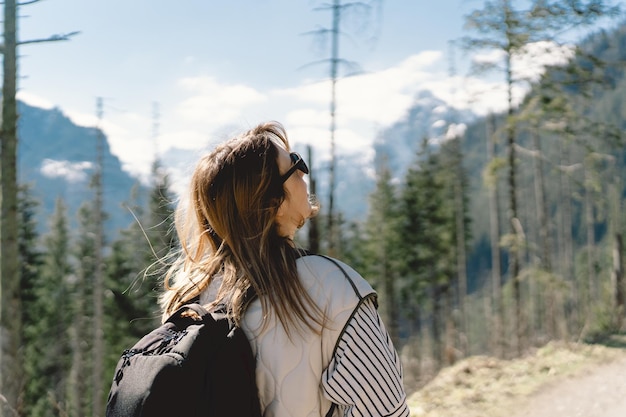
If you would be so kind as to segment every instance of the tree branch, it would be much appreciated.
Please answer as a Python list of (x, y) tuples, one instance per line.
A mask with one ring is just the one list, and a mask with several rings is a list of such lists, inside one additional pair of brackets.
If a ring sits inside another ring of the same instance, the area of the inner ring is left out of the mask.
[[(355, 69), (349, 76), (355, 75), (361, 72), (361, 68), (356, 62), (343, 59), (336, 59), (337, 63), (346, 67), (349, 69)], [(298, 70), (301, 70), (310, 67), (326, 63), (330, 63), (334, 60), (332, 58), (328, 58), (309, 63), (302, 66), (298, 67)]]
[(32, 4), (37, 3), (44, 0), (31, 0), (27, 1), (20, 3), (17, 4), (18, 7)]
[(341, 4), (337, 6), (333, 4), (326, 3), (321, 5), (321, 6), (313, 8), (313, 11), (323, 11), (331, 9), (338, 8), (341, 10), (346, 9), (357, 7), (363, 8), (367, 8), (368, 10), (372, 6), (368, 4), (363, 2), (352, 2), (350, 3)]
[(568, 166), (562, 165), (557, 165), (557, 168), (562, 172), (570, 175), (575, 171), (582, 168), (584, 164), (580, 163), (576, 163)]
[(47, 38), (36, 39), (18, 42), (18, 45), (23, 45), (37, 43), (51, 42), (60, 41), (65, 41), (70, 40), (70, 38), (80, 33), (79, 31), (75, 31), (67, 34), (59, 34), (53, 35)]
[(534, 158), (539, 157), (542, 159), (547, 161), (547, 160), (542, 153), (536, 150), (531, 150), (524, 147), (516, 143), (517, 144), (514, 144), (515, 149), (518, 153), (526, 155)]

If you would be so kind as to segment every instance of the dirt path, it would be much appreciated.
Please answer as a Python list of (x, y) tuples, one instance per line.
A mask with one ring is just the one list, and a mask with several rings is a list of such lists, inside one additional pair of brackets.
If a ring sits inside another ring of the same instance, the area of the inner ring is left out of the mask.
[(408, 401), (413, 417), (626, 417), (626, 334), (610, 341), (613, 346), (563, 343), (551, 343), (524, 357), (511, 360), (502, 360), (491, 357), (471, 357), (441, 371), (436, 378), (410, 396)]
[(599, 365), (584, 371), (579, 375), (555, 382), (546, 386), (536, 393), (529, 397), (526, 403), (518, 413), (512, 415), (511, 417), (620, 417), (626, 416), (626, 359), (622, 358), (611, 363)]

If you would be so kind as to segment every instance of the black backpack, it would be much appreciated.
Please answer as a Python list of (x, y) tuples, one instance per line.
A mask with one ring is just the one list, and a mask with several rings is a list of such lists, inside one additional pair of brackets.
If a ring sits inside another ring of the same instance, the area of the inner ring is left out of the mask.
[(198, 304), (188, 304), (177, 311), (162, 325), (145, 336), (130, 349), (125, 350), (117, 364), (107, 402), (106, 417), (146, 417), (163, 416), (210, 417), (215, 416), (256, 417), (261, 415), (255, 376), (255, 360), (248, 340), (242, 330), (227, 319), (223, 311), (209, 312)]

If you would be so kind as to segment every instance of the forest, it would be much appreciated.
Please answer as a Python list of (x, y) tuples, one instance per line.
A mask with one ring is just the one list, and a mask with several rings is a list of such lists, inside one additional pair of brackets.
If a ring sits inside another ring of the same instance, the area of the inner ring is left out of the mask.
[[(446, 120), (452, 133), (444, 138), (414, 137), (417, 150), (409, 170), (395, 177), (382, 148), (375, 156), (376, 185), (367, 202), (367, 216), (362, 222), (349, 219), (335, 209), (310, 221), (297, 238), (299, 245), (344, 259), (372, 283), (379, 294), (379, 311), (403, 359), (407, 391), (417, 389), (442, 368), (472, 354), (511, 358), (553, 340), (592, 341), (623, 330), (626, 298), (624, 278), (624, 200), (626, 193), (625, 105), (626, 25), (620, 22), (622, 11), (601, 1), (583, 1), (530, 2), (528, 9), (515, 9), (509, 1), (490, 1), (466, 18), (467, 37), (458, 41), (468, 50), (496, 50), (501, 60), (476, 66), (472, 70), (501, 77), (507, 84), (507, 111), (478, 118), (460, 130), (456, 119)], [(13, 399), (5, 393), (7, 369), (3, 364), (3, 416), (101, 416), (115, 365), (122, 352), (161, 321), (157, 303), (169, 254), (178, 247), (172, 220), (176, 199), (166, 170), (158, 159), (153, 164), (148, 201), (133, 192), (126, 202), (137, 219), (111, 239), (103, 238), (100, 171), (92, 179), (93, 198), (85, 200), (75, 219), (69, 219), (65, 202), (60, 197), (43, 235), (38, 223), (38, 204), (27, 184), (20, 184), (17, 203), (17, 304), (21, 309), (2, 308), (3, 333), (10, 319), (18, 362), (11, 367)], [(537, 79), (516, 78), (511, 64), (528, 45), (567, 43), (560, 37), (568, 28), (592, 28), (585, 40), (571, 47), (571, 56), (565, 63), (550, 67)], [(516, 85), (524, 85), (528, 91), (520, 103), (514, 102), (512, 92)], [(609, 19), (616, 24), (600, 30), (594, 26), (600, 19)], [(324, 172), (311, 172), (311, 192), (315, 194), (315, 183)], [(4, 268), (2, 302), (6, 304), (5, 281)]]

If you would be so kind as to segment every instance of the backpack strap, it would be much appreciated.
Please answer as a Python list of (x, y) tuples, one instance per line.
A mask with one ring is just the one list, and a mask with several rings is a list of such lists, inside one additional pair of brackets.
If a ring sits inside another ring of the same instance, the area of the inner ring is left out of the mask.
[(296, 260), (297, 259), (306, 256), (317, 255), (307, 249), (299, 248), (294, 248), (294, 252)]
[(348, 274), (345, 270), (336, 260), (325, 255), (321, 255), (317, 254), (317, 256), (323, 257), (337, 266), (337, 267), (343, 274), (347, 280), (349, 282), (355, 293), (359, 299), (359, 301), (362, 301), (364, 297), (362, 296), (353, 280)]
[[(349, 275), (345, 269), (334, 259), (328, 256), (311, 252), (311, 251), (304, 249), (295, 249), (296, 259), (307, 256), (318, 256), (324, 258), (335, 265), (343, 274), (346, 279), (350, 284), (360, 302), (362, 302), (364, 298), (360, 292), (357, 286), (353, 280)], [(375, 300), (377, 308), (379, 306)]]
[[(248, 307), (258, 296), (256, 292), (251, 285), (246, 291), (243, 297), (243, 311), (242, 315), (246, 311)], [(210, 312), (215, 312), (227, 315), (229, 310), (226, 304), (222, 303), (212, 308)]]
[[(192, 302), (182, 306), (169, 316), (166, 322), (171, 322), (177, 324), (177, 325), (181, 323), (181, 321), (202, 321), (205, 316), (210, 313), (203, 306), (196, 302)], [(186, 314), (184, 314), (190, 310), (197, 316)]]

